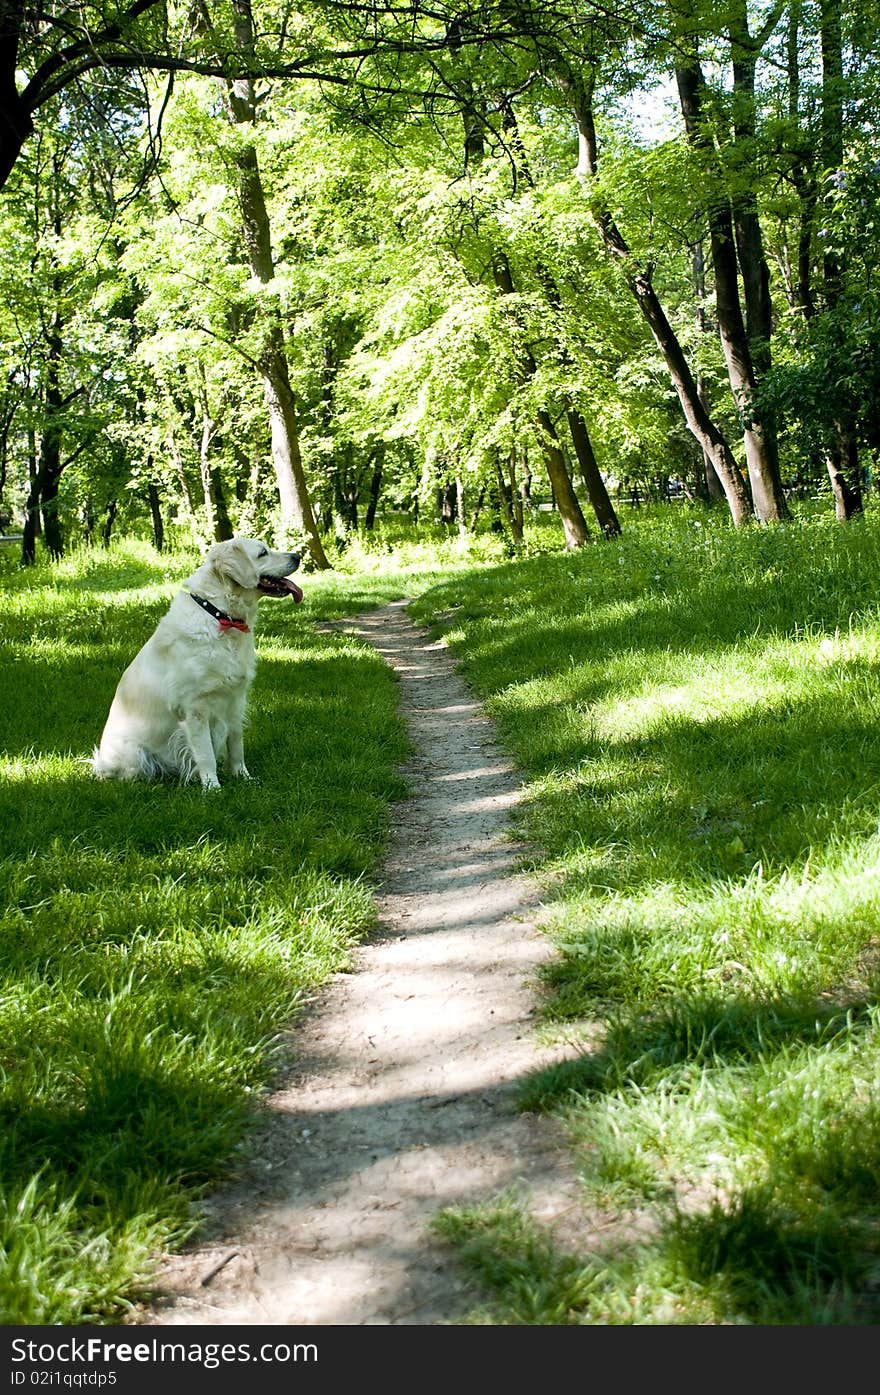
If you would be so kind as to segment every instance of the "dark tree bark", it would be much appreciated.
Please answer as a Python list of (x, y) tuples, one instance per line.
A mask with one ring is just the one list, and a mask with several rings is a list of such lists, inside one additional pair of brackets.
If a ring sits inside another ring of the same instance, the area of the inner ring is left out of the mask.
[(118, 503), (115, 498), (108, 503), (106, 515), (101, 534), (102, 544), (105, 548), (109, 547), (112, 533), (118, 509)]
[(444, 526), (451, 527), (457, 520), (457, 484), (455, 480), (448, 480), (439, 488), (439, 507), (440, 520)]
[(43, 418), (36, 469), (30, 480), (23, 531), (22, 560), (25, 565), (33, 565), (36, 555), (37, 519), (41, 521), (43, 538), (51, 557), (56, 560), (63, 556), (64, 546), (58, 511), (58, 490), (63, 467), (61, 452), (62, 440), (61, 416), (64, 404), (60, 378), (63, 349), (61, 314), (56, 311), (53, 316), (48, 337)]
[[(635, 268), (630, 249), (609, 210), (601, 207), (597, 214), (597, 222), (607, 248), (625, 269), (627, 282), (662, 354), (688, 426), (705, 455), (709, 458), (722, 485), (734, 523), (739, 526), (753, 514), (751, 501), (736, 461), (723, 435), (710, 416), (700, 396), (685, 355), (653, 287), (651, 268)], [(591, 73), (585, 81), (567, 72), (561, 80), (577, 125), (579, 145), (578, 174), (584, 179), (595, 177), (598, 167), (598, 149), (592, 105), (594, 78)]]
[(801, 133), (800, 23), (801, 17), (801, 0), (790, 0), (786, 39), (786, 60), (788, 91), (788, 114), (792, 135), (793, 150), (790, 177), (798, 196), (800, 208), (795, 271), (790, 275), (789, 300), (792, 308), (800, 310), (805, 318), (810, 318), (815, 312), (812, 288), (812, 244), (817, 200), (812, 139), (808, 133)]
[(589, 540), (590, 534), (574, 490), (566, 461), (552, 420), (547, 410), (540, 410), (537, 415), (538, 426), (541, 433), (540, 442), (557, 510), (561, 520), (567, 550), (574, 550), (584, 546)]
[(756, 193), (752, 182), (745, 177), (745, 172), (754, 157), (757, 131), (757, 118), (755, 88), (757, 59), (766, 42), (776, 17), (775, 12), (763, 31), (751, 36), (746, 0), (733, 0), (729, 13), (733, 82), (733, 161), (737, 177), (732, 203), (737, 249), (743, 282), (747, 332), (754, 366), (759, 375), (765, 373), (771, 364), (772, 308), (769, 270), (765, 254)]
[(576, 408), (568, 404), (566, 411), (567, 419), (576, 457), (580, 466), (583, 480), (596, 517), (604, 536), (610, 538), (620, 535), (622, 529), (609, 495), (596, 458), (584, 418)]
[(235, 536), (229, 514), (225, 488), (219, 466), (213, 465), (209, 471), (210, 492), (214, 508), (215, 520), (214, 536), (216, 541), (226, 541)]
[[(820, 31), (822, 62), (822, 111), (820, 127), (821, 162), (824, 169), (835, 169), (841, 167), (844, 156), (844, 129), (843, 116), (844, 82), (840, 0), (820, 0)], [(834, 427), (835, 441), (824, 453), (838, 520), (846, 521), (863, 511), (858, 450), (854, 435), (840, 419), (834, 417), (834, 403), (830, 406)], [(843, 290), (845, 267), (838, 253), (829, 250), (824, 254), (823, 273), (826, 306), (832, 308), (838, 303)]]
[[(769, 268), (765, 254), (756, 191), (744, 172), (754, 159), (757, 131), (757, 114), (755, 90), (757, 59), (775, 25), (777, 14), (773, 11), (762, 30), (753, 36), (750, 31), (746, 0), (735, 0), (729, 15), (733, 79), (733, 156), (736, 176), (732, 204), (737, 252), (744, 293), (746, 331), (756, 380), (760, 381), (771, 369), (773, 318)], [(765, 412), (762, 422), (764, 445), (770, 478), (775, 482), (775, 492), (784, 505), (783, 517), (788, 515), (781, 479), (776, 425)]]
[(3, 397), (2, 410), (0, 414), (0, 497), (1, 499), (6, 485), (9, 459), (9, 441), (14, 419), (20, 403), (14, 391), (14, 375), (11, 370), (7, 379), (7, 389)]
[(164, 528), (159, 491), (155, 483), (150, 482), (147, 487), (147, 493), (151, 516), (154, 546), (158, 552), (162, 552), (164, 548)]
[(199, 398), (201, 407), (202, 423), (199, 450), (199, 467), (203, 501), (207, 520), (207, 531), (214, 541), (222, 540), (218, 531), (212, 476), (211, 451), (216, 425), (209, 404), (206, 378), (203, 366), (199, 363)]
[[(789, 516), (778, 468), (778, 456), (772, 446), (756, 403), (757, 382), (740, 300), (735, 238), (731, 208), (726, 194), (709, 197), (707, 211), (711, 253), (715, 282), (717, 320), (732, 392), (742, 422), (747, 466), (755, 512), (761, 522), (778, 522)], [(712, 185), (714, 153), (703, 117), (704, 78), (695, 50), (691, 47), (676, 65), (676, 77), (686, 133), (691, 145), (706, 157), (707, 182)]]
[(517, 474), (517, 452), (514, 446), (507, 456), (508, 485), (511, 513), (511, 523), (514, 539), (519, 544), (524, 543), (524, 509), (522, 488), (518, 485)]

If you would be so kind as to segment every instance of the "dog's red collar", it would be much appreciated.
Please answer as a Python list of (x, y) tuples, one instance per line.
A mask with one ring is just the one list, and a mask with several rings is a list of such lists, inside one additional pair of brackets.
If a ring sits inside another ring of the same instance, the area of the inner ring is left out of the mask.
[(194, 593), (187, 592), (197, 604), (218, 621), (221, 630), (235, 629), (244, 632), (249, 632), (249, 627), (245, 620), (232, 617), (221, 611), (208, 601)]

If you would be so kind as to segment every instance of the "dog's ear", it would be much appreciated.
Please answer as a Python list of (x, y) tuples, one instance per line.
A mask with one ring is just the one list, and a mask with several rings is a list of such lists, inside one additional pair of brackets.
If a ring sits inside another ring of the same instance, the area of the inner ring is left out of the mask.
[(209, 552), (209, 558), (216, 572), (223, 577), (229, 578), (243, 588), (248, 589), (255, 588), (259, 579), (259, 572), (255, 562), (250, 556), (242, 539), (232, 539), (213, 545)]

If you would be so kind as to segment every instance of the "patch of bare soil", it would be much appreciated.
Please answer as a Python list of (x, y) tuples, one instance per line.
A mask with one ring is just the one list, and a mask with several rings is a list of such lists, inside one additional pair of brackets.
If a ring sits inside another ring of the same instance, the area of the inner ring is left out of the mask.
[(538, 904), (535, 886), (515, 871), (523, 852), (510, 835), (509, 815), (520, 794), (517, 774), (494, 744), (491, 724), (463, 684), (447, 651), (411, 624), (403, 600), (338, 626), (375, 645), (400, 676), (400, 704), (416, 751), (406, 771), (413, 794), (397, 811), (396, 832), (382, 873), (379, 931), (357, 951), (351, 972), (336, 977), (294, 1028), (291, 1073), (269, 1101), (269, 1114), (247, 1174), (211, 1199), (199, 1248), (165, 1260), (160, 1276), (161, 1297), (131, 1319), (138, 1324), (442, 1324), (460, 1321), (474, 1297), (455, 1257), (428, 1230), (438, 1207), (488, 1201), (503, 1188), (515, 1187), (538, 1220), (558, 1226), (577, 1210), (576, 1187), (564, 1141), (552, 1121), (516, 1111), (513, 1089), (523, 1075), (563, 1053), (537, 1046), (532, 1020), (537, 999), (535, 972), (551, 951), (534, 924)]

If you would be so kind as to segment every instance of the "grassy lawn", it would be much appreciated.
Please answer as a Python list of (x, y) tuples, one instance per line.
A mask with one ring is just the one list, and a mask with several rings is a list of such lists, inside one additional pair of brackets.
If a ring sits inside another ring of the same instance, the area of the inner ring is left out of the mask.
[(567, 1123), (589, 1200), (607, 1220), (595, 1255), (576, 1262), (533, 1228), (512, 1195), (481, 1211), (444, 1213), (438, 1226), (487, 1282), (487, 1307), (473, 1320), (524, 1323), (876, 1323), (880, 1317), (880, 1099), (877, 991), (880, 968), (880, 521), (873, 514), (844, 529), (824, 512), (790, 527), (735, 533), (723, 520), (677, 507), (629, 518), (620, 543), (484, 569), (441, 583), (417, 600), (415, 616), (440, 630), (498, 722), (505, 743), (529, 778), (524, 831), (543, 851), (534, 868), (546, 888), (545, 924), (560, 952), (545, 981), (544, 1030), (583, 1043), (577, 1060), (521, 1082), (523, 1107), (557, 1112)]
[(374, 652), (344, 637), (315, 632), (314, 616), (400, 595), (400, 579), (362, 579), (347, 592), (344, 577), (305, 580), (310, 596), (303, 608), (266, 601), (257, 638), (259, 658), (246, 741), (253, 781), (230, 784), (209, 798), (197, 787), (97, 782), (84, 763), (99, 735), (118, 676), (162, 614), (193, 557), (161, 557), (133, 542), (24, 573), (8, 557), (3, 568), (0, 901), (0, 1323), (69, 1323), (118, 1319), (146, 1279), (156, 1249), (181, 1243), (195, 1222), (200, 1194), (235, 1164), (272, 1071), (278, 1034), (317, 985), (341, 967), (375, 916), (368, 878), (385, 839), (389, 801), (404, 792), (394, 769), (406, 750), (392, 674)]
[(311, 623), (411, 594), (414, 617), (444, 635), (528, 781), (521, 816), (544, 892), (544, 924), (560, 950), (544, 981), (542, 1032), (580, 1044), (575, 1061), (521, 1081), (522, 1107), (554, 1112), (566, 1122), (589, 1204), (604, 1217), (593, 1252), (571, 1256), (533, 1225), (515, 1193), (486, 1208), (440, 1213), (437, 1229), (482, 1279), (487, 1297), (470, 1321), (521, 1324), (729, 1323), (872, 1324), (880, 1320), (880, 1123), (876, 992), (880, 967), (880, 521), (872, 514), (844, 529), (823, 509), (783, 528), (735, 532), (724, 519), (681, 506), (626, 513), (624, 537), (563, 556), (556, 532), (532, 528), (524, 556), (506, 561), (499, 541), (353, 545), (339, 571), (305, 577), (306, 604), (263, 603), (246, 749), (254, 780), (206, 796), (197, 788), (95, 782), (83, 761), (98, 737), (119, 673), (145, 639), (195, 558), (131, 542), (26, 572), (0, 558), (2, 668), (0, 1026), (0, 1323), (116, 1322), (146, 1285), (157, 1248), (180, 1245), (198, 1222), (200, 1196), (237, 1165), (273, 1073), (280, 1032), (374, 922), (371, 879), (387, 833), (389, 802), (404, 793), (395, 768), (405, 753), (393, 675), (368, 647)]

